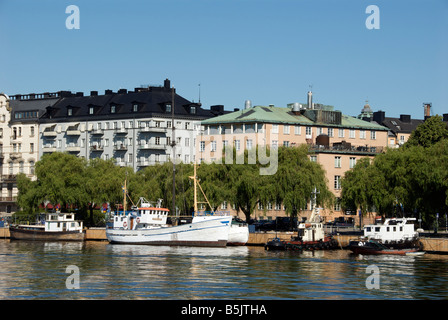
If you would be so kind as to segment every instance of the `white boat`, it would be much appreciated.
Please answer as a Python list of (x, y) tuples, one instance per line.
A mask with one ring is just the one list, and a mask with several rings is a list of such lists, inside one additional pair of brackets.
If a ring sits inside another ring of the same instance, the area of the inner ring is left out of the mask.
[(230, 227), (228, 240), (227, 245), (232, 246), (244, 246), (248, 242), (249, 236), (249, 231), (247, 223), (240, 222), (233, 219)]
[[(144, 198), (139, 199), (140, 207), (138, 205), (128, 212), (119, 212), (113, 216), (113, 226), (106, 229), (106, 235), (109, 242), (114, 243), (140, 244), (161, 245), (192, 246), (212, 246), (219, 247), (226, 246), (228, 241), (231, 221), (231, 216), (227, 214), (220, 214), (216, 213), (206, 214), (197, 213), (196, 188), (195, 190), (195, 213), (192, 219), (191, 223), (176, 225), (168, 224), (168, 219), (169, 209), (162, 207), (160, 199), (155, 206)], [(195, 182), (195, 189), (197, 182), (195, 169), (195, 176), (191, 177)], [(126, 182), (124, 189), (126, 198)], [(125, 200), (123, 208), (127, 208)]]
[(383, 253), (388, 254), (411, 254), (414, 252), (422, 252), (423, 247), (420, 241), (418, 232), (414, 230), (414, 224), (415, 218), (387, 218), (384, 223), (380, 223), (364, 226), (364, 235), (357, 240), (351, 240), (349, 243), (349, 249), (355, 253), (368, 254), (379, 254)]
[(85, 237), (83, 230), (83, 225), (82, 221), (75, 221), (73, 213), (66, 213), (57, 212), (53, 213), (47, 213), (43, 224), (29, 225), (11, 225), (9, 228), (10, 238), (14, 240), (31, 240), (54, 241), (83, 241)]

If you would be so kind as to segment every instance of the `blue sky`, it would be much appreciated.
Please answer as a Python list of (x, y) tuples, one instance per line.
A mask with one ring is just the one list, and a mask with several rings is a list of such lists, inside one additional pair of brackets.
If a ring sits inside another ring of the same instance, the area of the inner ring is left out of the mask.
[[(10, 95), (64, 90), (77, 91), (132, 89), (144, 85), (162, 85), (165, 78), (169, 78), (179, 94), (190, 100), (199, 101), (199, 83), (201, 101), (204, 106), (223, 104), (227, 110), (244, 107), (244, 101), (248, 99), (255, 105), (269, 105), (284, 106), (293, 102), (306, 102), (306, 94), (312, 84), (315, 102), (333, 105), (345, 114), (358, 115), (367, 99), (373, 109), (386, 111), (386, 116), (396, 117), (402, 114), (410, 114), (414, 118), (423, 118), (423, 102), (432, 102), (434, 114), (448, 113), (448, 0), (173, 0), (92, 0), (88, 1), (38, 0), (0, 0), (0, 91)], [(368, 5), (377, 5), (380, 11), (380, 30), (368, 30), (364, 22), (370, 15), (365, 12)], [(66, 29), (66, 20), (69, 15), (65, 11), (68, 5), (78, 5), (80, 12), (80, 29)]]

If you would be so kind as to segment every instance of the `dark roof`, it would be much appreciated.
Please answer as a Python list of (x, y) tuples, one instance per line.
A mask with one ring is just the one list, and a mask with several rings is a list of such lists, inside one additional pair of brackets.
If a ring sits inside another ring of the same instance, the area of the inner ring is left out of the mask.
[(47, 108), (53, 106), (60, 98), (45, 98), (43, 99), (15, 100), (13, 98), (10, 102), (11, 112), (11, 121), (12, 123), (16, 122), (37, 121), (39, 117), (45, 113)]
[[(169, 81), (165, 79), (165, 85), (160, 87), (135, 88), (134, 92), (121, 89), (115, 93), (110, 90), (106, 90), (104, 95), (99, 95), (94, 90), (90, 96), (84, 96), (77, 94), (66, 95), (55, 104), (47, 108), (45, 113), (40, 119), (41, 122), (68, 121), (98, 120), (111, 119), (125, 119), (151, 117), (157, 116), (171, 118), (171, 112), (167, 105), (172, 105), (172, 89), (174, 92), (174, 111), (176, 118), (180, 118), (204, 120), (227, 112), (218, 106), (214, 106), (209, 110), (203, 109), (200, 103), (195, 103), (190, 101), (175, 93), (175, 89), (169, 88)], [(68, 115), (68, 109), (71, 109), (71, 116)], [(134, 105), (137, 105), (137, 111), (134, 110)], [(93, 107), (93, 114), (91, 114), (91, 107)]]
[(403, 117), (403, 115), (399, 118), (385, 117), (381, 124), (389, 128), (394, 134), (401, 133), (410, 133), (416, 129), (418, 125), (424, 123), (424, 120), (413, 119), (412, 120), (410, 116), (407, 116)]

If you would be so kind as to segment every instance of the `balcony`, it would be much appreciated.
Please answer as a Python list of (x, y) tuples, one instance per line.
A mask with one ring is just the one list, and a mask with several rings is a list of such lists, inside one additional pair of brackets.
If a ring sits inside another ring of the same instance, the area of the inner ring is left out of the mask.
[(13, 174), (10, 174), (6, 175), (1, 175), (1, 180), (2, 178), (3, 182), (15, 182), (17, 176)]
[(47, 129), (43, 131), (42, 135), (46, 137), (55, 137), (57, 136), (57, 132), (53, 130), (47, 130)]
[(45, 152), (52, 153), (57, 151), (57, 148), (53, 145), (44, 145), (42, 149), (45, 154)]
[(143, 143), (145, 144), (140, 144), (138, 147), (139, 150), (147, 150), (151, 149), (158, 150), (164, 150), (166, 148), (166, 144), (159, 144), (147, 143)]
[(165, 133), (167, 132), (167, 128), (151, 126), (144, 126), (139, 129), (140, 131), (140, 133), (149, 133), (154, 132), (161, 133)]
[(104, 151), (104, 149), (102, 145), (94, 145), (90, 147), (90, 151), (93, 152), (100, 152)]
[(13, 159), (17, 159), (22, 157), (22, 152), (18, 152), (14, 151), (10, 153), (10, 158)]
[(127, 151), (128, 147), (126, 145), (122, 144), (117, 144), (115, 145), (114, 146), (114, 151)]
[(94, 135), (103, 135), (104, 133), (104, 131), (100, 128), (96, 128), (98, 129), (94, 129), (91, 134)]
[(369, 155), (373, 155), (381, 153), (386, 149), (381, 146), (370, 146), (366, 145), (358, 146), (353, 146), (349, 143), (341, 142), (343, 143), (334, 143), (332, 146), (328, 145), (309, 145), (309, 150), (313, 152), (332, 153), (360, 154)]
[(0, 202), (9, 202), (13, 203), (17, 201), (17, 197), (16, 196), (12, 197), (14, 196), (11, 196), (7, 197), (0, 197)]
[(67, 146), (65, 149), (65, 151), (70, 152), (80, 152), (81, 148), (78, 146)]
[(78, 127), (79, 127), (79, 124), (71, 126), (70, 125), (67, 129), (66, 134), (68, 136), (77, 136), (81, 135), (81, 132)]
[(127, 134), (128, 132), (126, 128), (122, 127), (120, 128), (115, 128), (114, 131), (115, 134)]

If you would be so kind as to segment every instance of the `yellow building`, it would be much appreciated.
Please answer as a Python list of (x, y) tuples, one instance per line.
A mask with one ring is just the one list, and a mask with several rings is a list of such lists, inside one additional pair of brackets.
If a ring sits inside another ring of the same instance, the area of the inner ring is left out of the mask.
[[(309, 146), (309, 155), (311, 160), (320, 163), (325, 170), (328, 181), (328, 187), (334, 194), (337, 200), (341, 196), (341, 180), (345, 172), (354, 166), (361, 157), (373, 157), (384, 150), (388, 143), (388, 129), (374, 122), (369, 122), (342, 114), (342, 112), (333, 110), (333, 107), (313, 104), (311, 108), (304, 107), (297, 103), (291, 104), (286, 107), (264, 106), (257, 106), (251, 107), (248, 102), (244, 109), (210, 119), (202, 121), (203, 130), (201, 135), (197, 137), (196, 150), (196, 159), (207, 162), (215, 161), (220, 162), (223, 158), (222, 150), (226, 146), (234, 146), (238, 153), (264, 144), (274, 149), (279, 146), (292, 147), (304, 144)], [(271, 204), (266, 208), (257, 208), (253, 218), (264, 219), (274, 219), (278, 216), (285, 216), (282, 204)], [(345, 215), (337, 202), (333, 208), (325, 208), (322, 213), (326, 221), (332, 221), (336, 217)]]

